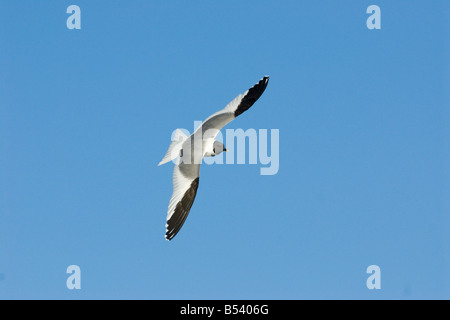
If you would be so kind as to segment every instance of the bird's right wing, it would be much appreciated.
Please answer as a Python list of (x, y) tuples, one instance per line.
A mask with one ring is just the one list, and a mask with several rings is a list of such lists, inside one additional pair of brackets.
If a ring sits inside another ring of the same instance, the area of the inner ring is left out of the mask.
[(167, 215), (166, 234), (165, 236), (167, 240), (171, 240), (179, 231), (183, 225), (188, 215), (196, 196), (199, 183), (199, 174), (200, 164), (186, 164), (182, 162), (174, 166), (173, 179), (173, 194), (170, 200)]
[(268, 83), (269, 77), (265, 76), (255, 85), (243, 94), (240, 94), (223, 109), (210, 116), (202, 123), (201, 127), (203, 139), (214, 138), (221, 129), (228, 123), (247, 110), (258, 100), (265, 90)]

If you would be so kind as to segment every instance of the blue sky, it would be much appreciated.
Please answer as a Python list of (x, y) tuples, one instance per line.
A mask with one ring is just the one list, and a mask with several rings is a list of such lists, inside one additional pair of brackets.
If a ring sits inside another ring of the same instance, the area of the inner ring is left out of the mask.
[[(39, 299), (450, 299), (449, 141), (450, 133), (449, 3), (445, 1), (160, 1), (0, 1), (0, 298)], [(172, 131), (178, 127), (193, 130), (194, 120), (203, 120), (267, 74), (271, 82), (258, 103), (225, 128), (280, 129), (279, 174), (260, 176), (260, 164), (203, 165), (197, 198), (185, 225), (171, 243), (164, 239), (166, 211), (172, 190), (172, 163), (157, 167), (169, 144)], [(75, 264), (81, 267), (81, 290), (66, 289), (66, 267)], [(73, 3), (81, 8), (81, 30), (66, 29), (67, 7)], [(374, 3), (381, 8), (381, 30), (368, 30), (366, 8)], [(375, 264), (381, 268), (381, 290), (368, 290), (366, 267)]]

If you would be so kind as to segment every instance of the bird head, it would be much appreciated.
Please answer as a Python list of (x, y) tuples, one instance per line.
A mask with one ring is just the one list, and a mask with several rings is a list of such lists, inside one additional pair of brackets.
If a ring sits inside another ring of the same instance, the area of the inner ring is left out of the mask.
[(216, 155), (217, 155), (223, 152), (224, 151), (228, 152), (229, 151), (225, 148), (224, 144), (216, 140), (215, 140), (213, 144), (213, 154)]

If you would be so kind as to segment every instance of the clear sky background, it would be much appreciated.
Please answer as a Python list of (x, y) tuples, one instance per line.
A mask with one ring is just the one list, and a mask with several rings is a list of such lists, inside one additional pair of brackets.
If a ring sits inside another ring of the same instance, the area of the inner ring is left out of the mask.
[[(198, 1), (0, 1), (0, 11), (0, 298), (38, 299), (389, 299), (450, 298), (449, 138), (450, 134), (449, 1)], [(194, 120), (203, 120), (266, 75), (271, 75), (267, 89), (255, 106), (225, 128), (280, 129), (280, 165), (278, 175), (260, 176), (260, 164), (206, 165), (201, 168), (199, 191), (187, 222), (171, 243), (164, 239), (166, 212), (172, 189), (172, 163), (158, 167), (175, 128), (193, 129)], [(81, 290), (66, 289), (66, 267), (73, 264), (81, 267)], [(366, 28), (367, 7), (373, 3), (381, 7), (381, 31)], [(67, 7), (73, 3), (81, 7), (81, 30), (66, 29)], [(375, 264), (381, 268), (381, 290), (368, 290), (366, 267)]]

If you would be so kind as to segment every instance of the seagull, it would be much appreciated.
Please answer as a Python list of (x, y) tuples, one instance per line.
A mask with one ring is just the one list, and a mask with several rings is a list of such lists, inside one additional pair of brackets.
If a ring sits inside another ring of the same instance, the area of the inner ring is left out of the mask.
[(166, 229), (165, 237), (169, 242), (179, 232), (187, 217), (194, 202), (199, 184), (199, 175), (200, 167), (203, 157), (209, 157), (218, 155), (224, 151), (228, 151), (223, 144), (215, 139), (219, 131), (228, 123), (246, 111), (258, 100), (265, 90), (267, 86), (269, 77), (265, 75), (259, 82), (243, 94), (240, 94), (223, 109), (209, 116), (195, 131), (191, 136), (187, 136), (179, 128), (174, 132), (173, 139), (164, 157), (158, 165), (159, 166), (175, 159), (175, 164), (173, 174), (173, 193), (168, 206)]

